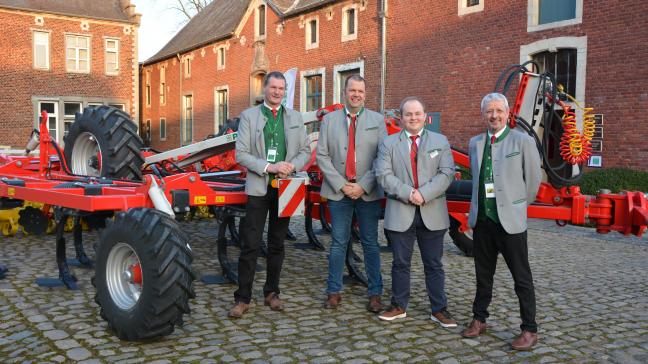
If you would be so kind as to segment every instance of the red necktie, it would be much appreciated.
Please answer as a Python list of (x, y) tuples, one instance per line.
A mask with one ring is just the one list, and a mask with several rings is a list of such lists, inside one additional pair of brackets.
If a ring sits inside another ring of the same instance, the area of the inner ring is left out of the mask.
[(349, 133), (348, 149), (346, 161), (346, 168), (345, 172), (348, 180), (354, 180), (356, 177), (356, 172), (355, 149), (355, 140), (356, 116), (350, 116), (349, 128), (348, 135)]
[(496, 142), (496, 137), (497, 136), (493, 135), (491, 137), (491, 141), (490, 139), (491, 143), (490, 142), (491, 146), (493, 144)]
[(276, 120), (277, 116), (277, 109), (273, 109), (275, 108), (271, 109), (272, 115), (273, 113), (273, 116)]
[(417, 135), (413, 135), (409, 137), (412, 141), (410, 152), (411, 165), (412, 169), (414, 184), (414, 189), (418, 189), (418, 183), (417, 160), (417, 156), (418, 146), (416, 142), (416, 141), (419, 136)]

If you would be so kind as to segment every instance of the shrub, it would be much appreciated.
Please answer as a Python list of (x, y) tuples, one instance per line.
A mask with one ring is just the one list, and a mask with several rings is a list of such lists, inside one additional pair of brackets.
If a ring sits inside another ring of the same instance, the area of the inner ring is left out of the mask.
[(608, 168), (589, 171), (583, 175), (579, 185), (583, 194), (596, 195), (599, 189), (609, 189), (613, 193), (617, 193), (623, 190), (630, 191), (639, 191), (648, 192), (648, 172), (639, 171), (621, 168)]

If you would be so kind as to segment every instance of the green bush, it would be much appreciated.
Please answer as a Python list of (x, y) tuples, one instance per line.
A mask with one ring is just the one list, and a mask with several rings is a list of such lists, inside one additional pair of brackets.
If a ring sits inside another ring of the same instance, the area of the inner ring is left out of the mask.
[(617, 193), (623, 190), (630, 191), (639, 191), (648, 192), (648, 172), (638, 171), (621, 168), (608, 168), (606, 169), (591, 170), (583, 175), (579, 185), (583, 194), (596, 195), (599, 189), (609, 189), (613, 193)]

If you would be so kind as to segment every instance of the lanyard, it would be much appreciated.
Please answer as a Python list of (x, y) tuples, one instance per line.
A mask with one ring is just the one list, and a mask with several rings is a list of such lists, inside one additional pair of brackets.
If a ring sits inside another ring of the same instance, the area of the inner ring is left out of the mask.
[[(276, 134), (279, 123), (279, 121), (282, 115), (282, 112), (283, 108), (281, 107), (277, 110), (277, 114), (276, 118), (273, 118), (273, 122), (272, 127), (269, 131), (270, 131), (271, 135), (270, 143), (272, 147), (277, 147), (276, 140)], [(270, 117), (267, 118), (270, 119)]]

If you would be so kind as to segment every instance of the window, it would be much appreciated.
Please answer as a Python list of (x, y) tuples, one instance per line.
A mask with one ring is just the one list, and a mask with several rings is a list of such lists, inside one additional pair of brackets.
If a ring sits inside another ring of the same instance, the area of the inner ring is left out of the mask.
[(192, 95), (185, 95), (183, 98), (183, 111), (182, 130), (181, 132), (182, 136), (181, 141), (182, 145), (186, 145), (191, 143), (193, 139), (193, 129), (192, 131), (193, 123), (193, 104)]
[(458, 15), (460, 16), (472, 13), (483, 11), (484, 7), (484, 0), (458, 0)]
[(318, 23), (318, 18), (313, 18), (306, 21), (306, 49), (310, 49), (317, 48), (319, 44)]
[(220, 130), (221, 126), (223, 126), (228, 118), (228, 90), (226, 87), (222, 87), (215, 90), (215, 121), (214, 130), (217, 134)]
[(109, 104), (107, 105), (118, 109), (124, 111), (125, 109), (125, 105), (123, 104)]
[(151, 76), (151, 72), (150, 70), (146, 70), (145, 75), (145, 83), (146, 87), (145, 91), (146, 101), (146, 106), (149, 107), (151, 106), (151, 79), (150, 81)]
[(70, 127), (75, 120), (76, 113), (82, 113), (82, 104), (79, 102), (65, 102), (64, 105), (64, 136), (67, 136)]
[(560, 49), (554, 52), (548, 51), (544, 51), (533, 55), (533, 60), (538, 63), (541, 72), (549, 72), (555, 76), (557, 84), (563, 85), (566, 93), (573, 96), (575, 95), (576, 85), (576, 74), (577, 54), (576, 49)]
[(255, 40), (265, 39), (266, 31), (266, 7), (263, 3), (256, 8), (255, 15)]
[(185, 78), (190, 78), (191, 76), (191, 67), (192, 59), (190, 58), (185, 58), (184, 63), (184, 74)]
[(119, 40), (107, 38), (105, 41), (105, 71), (107, 75), (117, 75), (119, 72)]
[(47, 32), (37, 31), (33, 31), (33, 67), (37, 69), (50, 70), (49, 54), (50, 56), (50, 43), (49, 38), (50, 34)]
[(147, 144), (150, 143), (151, 139), (151, 123), (150, 119), (148, 120), (146, 120), (144, 130), (144, 140)]
[(66, 35), (66, 68), (67, 72), (90, 73), (90, 38), (86, 36), (70, 35)]
[(48, 116), (47, 126), (51, 137), (58, 141), (60, 140), (58, 134), (58, 117), (57, 119), (58, 111), (58, 101), (41, 101), (38, 103), (37, 118), (39, 125), (41, 120), (41, 113), (43, 110), (47, 112)]
[(353, 40), (357, 38), (357, 8), (353, 5), (342, 9), (342, 42), (346, 41)]
[(160, 91), (160, 105), (165, 105), (166, 103), (166, 80), (165, 76), (166, 72), (166, 67), (161, 67), (160, 70), (160, 87), (159, 85)]
[(339, 65), (334, 66), (333, 73), (333, 103), (339, 103), (344, 102), (344, 85), (345, 81), (348, 77), (352, 75), (357, 74), (364, 77), (364, 62), (362, 61)]
[(302, 71), (300, 75), (300, 112), (305, 113), (315, 111), (325, 105), (325, 79), (326, 69), (323, 67), (316, 69)]
[(159, 125), (159, 137), (160, 141), (162, 141), (166, 140), (166, 119), (164, 118), (160, 118)]
[(582, 23), (583, 0), (528, 0), (528, 22), (527, 29), (529, 32), (576, 24)]
[(225, 57), (226, 51), (225, 47), (219, 47), (217, 51), (217, 69), (219, 69), (220, 70), (225, 68)]
[(260, 72), (252, 75), (250, 79), (250, 105), (252, 106), (257, 105), (263, 103), (264, 98), (263, 87), (263, 80), (265, 76), (266, 72)]

